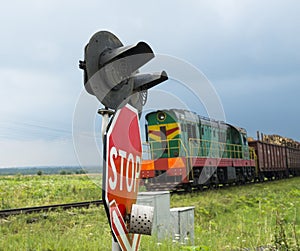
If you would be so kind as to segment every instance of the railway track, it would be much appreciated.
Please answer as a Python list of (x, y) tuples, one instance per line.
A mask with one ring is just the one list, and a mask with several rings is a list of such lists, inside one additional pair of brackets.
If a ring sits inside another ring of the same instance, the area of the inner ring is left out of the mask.
[(42, 206), (31, 207), (19, 208), (12, 209), (0, 210), (0, 218), (2, 217), (6, 217), (12, 215), (25, 214), (43, 212), (54, 211), (59, 209), (68, 210), (66, 209), (77, 208), (87, 208), (91, 206), (92, 205), (94, 205), (98, 206), (103, 204), (102, 200), (94, 200), (92, 201), (78, 202), (74, 203), (58, 204)]

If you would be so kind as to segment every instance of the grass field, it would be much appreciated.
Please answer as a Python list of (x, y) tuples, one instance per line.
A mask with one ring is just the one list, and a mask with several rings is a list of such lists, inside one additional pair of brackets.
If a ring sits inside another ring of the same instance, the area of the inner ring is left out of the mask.
[[(269, 248), (263, 250), (300, 250), (300, 178), (293, 178), (288, 180), (270, 182), (240, 187), (233, 187), (205, 192), (171, 196), (171, 207), (186, 206), (195, 206), (195, 247), (184, 247), (169, 240), (158, 246), (153, 238), (148, 236), (143, 236), (140, 250), (253, 250), (261, 246)], [(111, 250), (111, 235), (104, 210), (102, 206), (88, 209), (76, 209), (68, 211), (62, 211), (37, 214), (13, 216), (0, 219), (0, 250), (107, 250)], [(0, 177), (0, 209), (19, 207), (101, 199), (101, 188), (85, 175), (62, 175), (20, 176)]]
[(85, 175), (32, 175), (28, 176), (18, 175), (16, 176), (0, 176), (0, 209), (6, 209), (20, 207), (45, 205), (50, 204), (76, 202), (90, 200), (95, 200), (101, 198), (100, 176), (94, 176), (91, 178)]

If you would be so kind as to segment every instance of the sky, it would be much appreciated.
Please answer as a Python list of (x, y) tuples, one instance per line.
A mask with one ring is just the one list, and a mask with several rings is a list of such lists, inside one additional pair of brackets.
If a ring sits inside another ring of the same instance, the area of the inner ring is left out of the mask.
[[(207, 102), (213, 100), (222, 105), (222, 111), (227, 122), (247, 129), (249, 136), (255, 137), (257, 129), (266, 134), (276, 134), (300, 140), (299, 130), (300, 118), (299, 114), (300, 74), (300, 1), (294, 0), (221, 0), (155, 1), (115, 1), (37, 0), (19, 1), (13, 0), (2, 3), (0, 13), (1, 38), (0, 43), (0, 167), (79, 165), (99, 165), (101, 157), (101, 119), (95, 112), (102, 105), (84, 90), (82, 72), (78, 67), (78, 61), (83, 59), (83, 49), (95, 32), (103, 30), (112, 31), (126, 46), (143, 40), (150, 45), (159, 60), (155, 65), (168, 72), (170, 80), (150, 90), (148, 101), (144, 113), (152, 109), (184, 107), (201, 114), (205, 112), (209, 114)], [(197, 69), (211, 85), (202, 89), (200, 102), (192, 102), (189, 97), (194, 95), (187, 74), (190, 68)], [(186, 74), (185, 83), (180, 82), (170, 63), (175, 61), (181, 75)], [(214, 92), (212, 99), (206, 95), (208, 89)], [(189, 90), (181, 91), (182, 86)], [(143, 128), (143, 117), (140, 122)]]

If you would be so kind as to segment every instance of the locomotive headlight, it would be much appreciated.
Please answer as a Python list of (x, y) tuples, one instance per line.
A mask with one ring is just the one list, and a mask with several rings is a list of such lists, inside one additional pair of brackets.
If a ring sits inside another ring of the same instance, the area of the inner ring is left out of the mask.
[(157, 117), (159, 121), (164, 121), (166, 118), (166, 114), (163, 112), (158, 112)]

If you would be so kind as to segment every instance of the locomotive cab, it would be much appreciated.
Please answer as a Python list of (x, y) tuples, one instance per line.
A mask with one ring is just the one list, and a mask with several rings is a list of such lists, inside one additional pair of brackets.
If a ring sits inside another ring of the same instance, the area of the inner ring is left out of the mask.
[(243, 128), (231, 126), (232, 130), (232, 140), (233, 144), (237, 145), (238, 147), (236, 154), (235, 153), (233, 157), (235, 158), (235, 157), (249, 160), (250, 155), (249, 154), (249, 148), (247, 138), (247, 133), (245, 129)]

